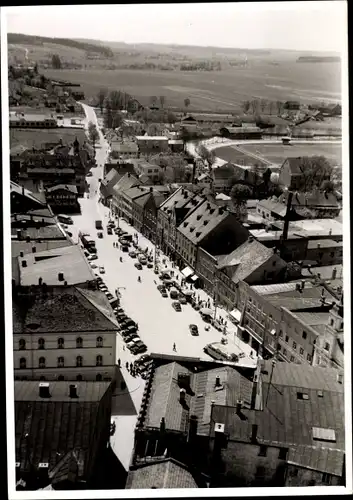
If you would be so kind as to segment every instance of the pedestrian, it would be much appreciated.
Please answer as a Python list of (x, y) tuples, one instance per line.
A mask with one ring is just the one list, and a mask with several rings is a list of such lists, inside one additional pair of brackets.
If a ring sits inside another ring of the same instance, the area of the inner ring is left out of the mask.
[(130, 363), (126, 362), (126, 369), (129, 370), (129, 364)]
[(118, 365), (120, 368), (121, 364), (121, 361), (119, 357), (118, 361)]
[(176, 345), (177, 344), (173, 343), (173, 351), (177, 352), (176, 351)]
[(133, 370), (133, 365), (130, 361), (130, 372), (134, 371)]
[(125, 351), (125, 345), (123, 345), (123, 351)]

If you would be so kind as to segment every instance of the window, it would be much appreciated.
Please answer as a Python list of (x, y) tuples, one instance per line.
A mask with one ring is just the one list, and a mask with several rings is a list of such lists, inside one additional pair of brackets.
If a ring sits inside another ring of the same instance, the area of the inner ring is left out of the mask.
[(83, 379), (82, 375), (80, 374), (79, 373), (76, 377), (77, 382), (78, 381), (82, 381)]
[(290, 358), (290, 362), (294, 362), (295, 359), (294, 356), (291, 356)]
[(65, 379), (63, 375), (59, 375), (57, 380), (60, 381), (64, 381)]
[(20, 369), (26, 369), (26, 358), (20, 358)]
[(278, 342), (277, 344), (277, 350), (280, 351), (281, 350), (281, 346)]
[(280, 338), (283, 337), (283, 331), (281, 330), (279, 330), (279, 336)]
[(333, 326), (334, 324), (334, 320), (332, 319), (330, 319), (330, 325)]
[(293, 341), (293, 349), (296, 349), (297, 345), (295, 341)]
[(76, 348), (82, 348), (83, 342), (83, 341), (81, 337), (78, 337), (76, 340)]
[(58, 357), (57, 364), (58, 367), (60, 368), (64, 367), (64, 357)]
[(288, 449), (286, 448), (281, 448), (279, 451), (278, 459), (279, 458), (281, 460), (286, 460), (287, 458), (288, 453)]
[(64, 348), (64, 340), (63, 338), (59, 338), (57, 342), (58, 344), (58, 348)]
[(297, 392), (297, 399), (300, 400), (309, 400), (309, 395), (305, 393), (299, 392)]
[(19, 342), (19, 350), (25, 350), (26, 348), (26, 343), (25, 339), (20, 339)]
[(97, 337), (96, 342), (96, 347), (103, 347), (103, 338), (101, 337)]
[(325, 484), (329, 484), (327, 485), (331, 484), (331, 475), (327, 473), (323, 473), (322, 478), (322, 482)]
[(78, 367), (82, 367), (83, 358), (81, 356), (77, 356), (76, 359), (76, 366)]
[(311, 355), (309, 354), (307, 354), (307, 361), (311, 362)]
[(327, 351), (331, 350), (330, 349), (330, 344), (327, 342), (325, 342), (324, 350), (325, 349)]
[(45, 349), (45, 340), (42, 338), (41, 337), (38, 341), (38, 349)]
[(304, 349), (302, 348), (300, 348), (300, 355), (303, 355), (304, 353)]
[(291, 476), (296, 477), (298, 476), (298, 468), (292, 468), (291, 471)]
[(96, 358), (96, 366), (102, 366), (103, 364), (103, 359), (101, 355), (98, 355)]
[(289, 336), (287, 335), (286, 334), (285, 341), (286, 342), (288, 343), (289, 340)]
[(45, 359), (44, 357), (40, 357), (39, 360), (39, 368), (45, 368)]
[(304, 331), (303, 330), (302, 337), (304, 339), (308, 338), (307, 337), (307, 333)]
[(267, 446), (265, 445), (260, 445), (260, 447), (259, 451), (258, 456), (261, 456), (266, 457), (267, 455)]
[(97, 374), (96, 377), (96, 381), (102, 381), (102, 375), (101, 374)]

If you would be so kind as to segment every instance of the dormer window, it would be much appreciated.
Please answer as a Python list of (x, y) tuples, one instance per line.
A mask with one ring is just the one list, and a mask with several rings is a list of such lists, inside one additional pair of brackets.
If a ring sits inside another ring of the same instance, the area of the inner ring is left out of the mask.
[(203, 222), (205, 226), (207, 225), (209, 221), (208, 220), (204, 220)]
[(195, 227), (193, 226), (190, 227), (190, 232), (193, 232), (195, 229)]
[(199, 237), (201, 234), (201, 232), (197, 232), (196, 235), (196, 237)]
[(184, 222), (184, 227), (187, 227), (188, 223), (189, 222)]
[(197, 220), (200, 220), (202, 216), (201, 215), (200, 213), (198, 216), (197, 214)]

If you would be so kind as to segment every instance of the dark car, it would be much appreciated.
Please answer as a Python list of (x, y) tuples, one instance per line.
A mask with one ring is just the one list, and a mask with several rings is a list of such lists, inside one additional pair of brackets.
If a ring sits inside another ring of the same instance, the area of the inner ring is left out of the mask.
[(153, 263), (149, 262), (147, 264), (147, 268), (153, 268)]
[(138, 270), (142, 270), (143, 268), (142, 264), (140, 262), (136, 262), (134, 265)]
[(182, 309), (180, 303), (177, 301), (176, 301), (172, 303), (172, 307), (178, 312), (181, 312)]
[(187, 302), (186, 298), (183, 294), (179, 294), (178, 299), (181, 304), (186, 304)]
[(112, 235), (113, 234), (112, 227), (107, 227), (107, 233), (108, 235)]
[(162, 290), (165, 290), (165, 286), (161, 284), (162, 285), (158, 285), (157, 288), (158, 291), (162, 292)]
[(127, 245), (123, 245), (122, 247), (122, 251), (124, 252), (128, 252), (129, 251), (129, 247)]
[(189, 327), (190, 331), (192, 336), (197, 336), (199, 335), (198, 330), (198, 329), (197, 325), (193, 324), (190, 324)]
[(168, 294), (166, 290), (164, 289), (161, 293), (161, 294), (163, 298), (167, 298), (168, 296)]
[(103, 237), (103, 231), (102, 233), (101, 231), (97, 233), (98, 238), (102, 239)]

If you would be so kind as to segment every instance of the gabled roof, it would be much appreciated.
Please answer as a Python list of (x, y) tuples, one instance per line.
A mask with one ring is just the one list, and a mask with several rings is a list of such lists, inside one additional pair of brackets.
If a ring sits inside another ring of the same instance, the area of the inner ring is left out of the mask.
[(158, 461), (154, 463), (149, 463), (143, 464), (135, 469), (129, 471), (126, 485), (126, 489), (175, 488), (199, 488), (191, 473), (185, 465), (178, 462), (171, 458)]
[(69, 191), (74, 194), (77, 194), (77, 189), (76, 185), (66, 184), (60, 184), (46, 189), (49, 192), (51, 192), (59, 190)]
[(137, 153), (138, 151), (138, 145), (134, 142), (125, 142), (115, 143), (113, 142), (111, 147), (113, 151), (115, 151), (121, 153)]
[(257, 205), (258, 208), (263, 208), (270, 211), (274, 213), (280, 217), (285, 217), (287, 208), (286, 204), (278, 202), (273, 201), (269, 199), (266, 200), (260, 200)]
[(130, 188), (134, 186), (137, 186), (141, 184), (139, 180), (134, 176), (128, 173), (127, 173), (122, 177), (120, 178), (118, 182), (114, 185), (113, 190), (113, 197), (114, 195), (115, 194), (119, 194)]
[(10, 188), (11, 196), (14, 196), (16, 194), (23, 197), (28, 199), (31, 202), (38, 205), (38, 209), (44, 207), (42, 208), (46, 207), (45, 195), (41, 193), (34, 193), (18, 184), (12, 181), (10, 181)]
[[(232, 276), (232, 280), (238, 282), (236, 281), (246, 280), (255, 271), (273, 257), (273, 251), (266, 247), (256, 240), (250, 241), (248, 240), (241, 245), (228, 255), (219, 261), (217, 266), (220, 270), (229, 267), (235, 270), (231, 269)], [(275, 268), (286, 267), (286, 263), (278, 257), (279, 261)]]
[(151, 193), (149, 191), (145, 193), (145, 194), (134, 199), (134, 204), (135, 202), (138, 206), (143, 207), (145, 206), (147, 202), (150, 198), (151, 197)]
[(205, 201), (197, 206), (183, 221), (178, 227), (178, 231), (194, 244), (198, 244), (222, 222), (228, 217), (233, 216), (226, 210), (225, 210), (214, 203)]
[(303, 172), (301, 168), (300, 169), (302, 162), (302, 157), (287, 157), (283, 164), (285, 163), (288, 164), (290, 170), (292, 175), (303, 175)]
[(144, 188), (141, 186), (135, 186), (125, 190), (124, 189), (123, 196), (135, 201), (137, 198), (147, 195), (145, 194), (149, 194), (149, 190), (146, 191), (146, 188)]

